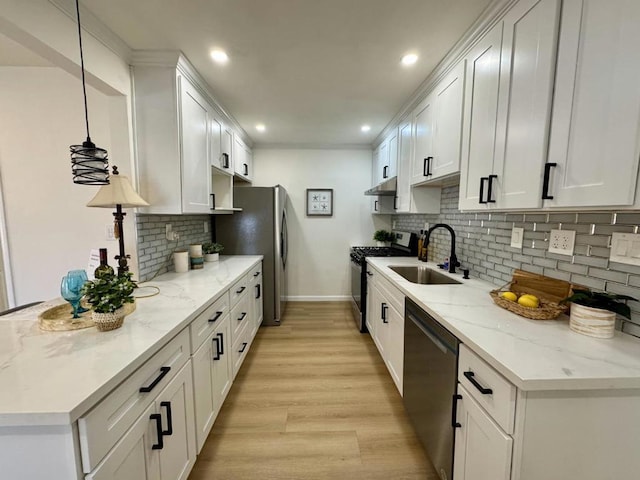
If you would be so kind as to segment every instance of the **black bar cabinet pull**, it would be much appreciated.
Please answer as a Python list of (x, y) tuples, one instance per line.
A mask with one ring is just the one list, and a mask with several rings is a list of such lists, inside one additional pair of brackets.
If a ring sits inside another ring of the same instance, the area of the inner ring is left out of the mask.
[(152, 450), (161, 450), (164, 446), (163, 442), (162, 423), (162, 418), (160, 414), (155, 413), (150, 415), (150, 420), (154, 420), (156, 423), (157, 443), (152, 445)]
[(211, 342), (215, 342), (214, 351), (215, 352), (213, 358), (214, 361), (220, 360), (221, 357), (220, 354), (221, 353), (219, 349), (219, 338), (215, 337), (213, 337)]
[(388, 177), (388, 172), (387, 174), (388, 166), (384, 166), (383, 169), (383, 179), (389, 178)]
[(373, 203), (373, 211), (376, 212), (378, 211), (378, 200), (374, 200)]
[(245, 286), (241, 287), (238, 291), (237, 289), (236, 294), (240, 294), (247, 288)]
[(483, 395), (489, 395), (493, 393), (492, 389), (483, 387), (474, 377), (475, 375), (473, 371), (465, 371), (463, 374)]
[(367, 271), (367, 273), (366, 271), (367, 275), (371, 277), (372, 275), (373, 277), (373, 273)]
[(479, 199), (479, 204), (485, 204), (488, 202), (484, 200), (483, 201), (484, 193), (484, 182), (488, 180), (488, 177), (480, 177)]
[(244, 169), (244, 175), (248, 175), (249, 174), (248, 169), (248, 164), (244, 163), (243, 165)]
[(223, 333), (217, 333), (216, 335), (219, 339), (220, 351), (220, 355), (224, 355), (224, 337)]
[(395, 197), (394, 195), (393, 209), (396, 210), (398, 209), (397, 202), (398, 198), (397, 194)]
[(215, 208), (215, 194), (211, 193), (213, 194), (210, 194), (211, 200), (211, 205), (212, 203), (211, 209), (214, 210)]
[(553, 162), (545, 163), (543, 183), (542, 194), (542, 199), (544, 200), (548, 199), (552, 199), (555, 197), (549, 194), (550, 172), (552, 167), (557, 167), (557, 163)]
[(167, 418), (167, 430), (162, 431), (162, 435), (164, 435), (171, 436), (173, 432), (171, 402), (169, 401), (163, 401), (159, 404), (161, 408), (166, 408)]
[(386, 317), (387, 309), (388, 307), (386, 303), (383, 302), (381, 305), (381, 314), (383, 322), (384, 323), (388, 323), (387, 316)]
[(222, 158), (223, 162), (222, 164), (223, 168), (229, 168), (229, 154), (227, 153), (222, 153)]
[(245, 351), (246, 347), (248, 344), (247, 342), (243, 342), (242, 347), (242, 348), (237, 352), (242, 353)]
[(216, 311), (216, 315), (208, 320), (208, 322), (213, 323), (217, 321), (222, 315), (225, 312), (220, 311)]
[(242, 312), (241, 316), (236, 320), (241, 321), (246, 317), (247, 313), (246, 312)]
[(147, 393), (151, 392), (160, 381), (168, 374), (171, 369), (172, 368), (168, 366), (164, 366), (160, 368), (160, 373), (149, 386), (144, 387), (140, 387), (139, 392), (142, 393)]
[(431, 167), (431, 160), (434, 158), (430, 156), (423, 159), (423, 176), (427, 177), (432, 175), (431, 171), (430, 173)]
[(496, 202), (492, 197), (493, 179), (497, 179), (497, 175), (491, 174), (493, 175), (489, 175), (488, 180), (488, 187), (487, 198), (486, 202), (489, 203), (494, 203)]
[(259, 284), (257, 285), (256, 286), (256, 294), (255, 298), (258, 299), (261, 297), (261, 285)]
[(457, 394), (453, 394), (453, 400), (452, 419), (451, 424), (453, 428), (461, 428), (462, 426), (457, 420), (457, 404), (458, 400), (463, 399), (462, 395)]

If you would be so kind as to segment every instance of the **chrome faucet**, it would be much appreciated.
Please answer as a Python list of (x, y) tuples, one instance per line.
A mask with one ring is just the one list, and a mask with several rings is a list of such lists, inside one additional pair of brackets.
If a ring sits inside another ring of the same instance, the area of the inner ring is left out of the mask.
[(457, 259), (455, 251), (455, 233), (451, 226), (447, 225), (448, 224), (439, 223), (428, 229), (426, 236), (424, 248), (428, 248), (431, 233), (434, 230), (441, 227), (447, 229), (451, 236), (451, 251), (449, 259), (449, 273), (456, 273), (455, 268), (460, 265)]

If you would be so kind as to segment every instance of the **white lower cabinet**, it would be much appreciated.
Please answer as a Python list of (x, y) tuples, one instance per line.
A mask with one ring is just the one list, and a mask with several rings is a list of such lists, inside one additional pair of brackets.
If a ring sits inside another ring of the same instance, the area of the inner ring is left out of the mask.
[(98, 466), (85, 478), (89, 480), (186, 480), (196, 459), (194, 428), (193, 389), (191, 363), (187, 363), (158, 395), (155, 400), (143, 413)]
[(248, 274), (248, 279), (249, 295), (252, 295), (253, 300), (252, 303), (251, 317), (253, 321), (252, 337), (254, 336), (261, 324), (263, 319), (263, 295), (262, 268), (259, 264), (255, 269)]
[(513, 439), (502, 430), (478, 404), (464, 387), (458, 386), (459, 397), (457, 404), (457, 421), (460, 425), (455, 432), (455, 443), (454, 476), (455, 480), (509, 480), (511, 472), (511, 461), (513, 445)]

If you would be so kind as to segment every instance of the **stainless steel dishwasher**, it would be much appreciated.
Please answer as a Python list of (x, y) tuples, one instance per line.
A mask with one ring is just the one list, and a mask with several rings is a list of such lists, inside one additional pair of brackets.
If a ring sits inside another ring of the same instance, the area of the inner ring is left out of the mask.
[(457, 365), (459, 340), (412, 301), (406, 297), (405, 306), (404, 354), (403, 383), (403, 402), (416, 432), (440, 477), (444, 480), (452, 480), (454, 437)]

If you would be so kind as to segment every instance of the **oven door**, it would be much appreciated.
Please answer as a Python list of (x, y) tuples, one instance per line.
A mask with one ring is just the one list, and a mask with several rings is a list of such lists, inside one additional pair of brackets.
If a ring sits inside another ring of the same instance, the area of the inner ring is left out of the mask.
[(363, 308), (366, 301), (364, 297), (366, 290), (363, 291), (363, 266), (358, 262), (352, 259), (350, 260), (351, 275), (352, 312), (354, 320), (359, 331), (363, 332), (364, 326)]

